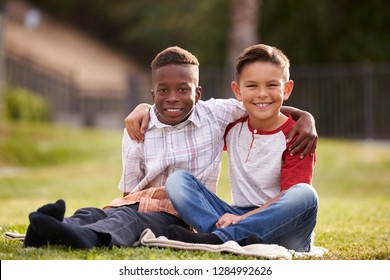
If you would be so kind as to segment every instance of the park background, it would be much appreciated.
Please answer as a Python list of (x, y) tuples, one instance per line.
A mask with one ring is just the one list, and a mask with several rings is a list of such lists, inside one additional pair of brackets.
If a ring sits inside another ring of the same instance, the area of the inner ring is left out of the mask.
[[(229, 87), (233, 74), (234, 59), (244, 47), (260, 42), (276, 46), (285, 51), (292, 63), (291, 77), (295, 82), (294, 92), (286, 104), (310, 111), (315, 118), (319, 137), (314, 185), (320, 194), (320, 208), (315, 244), (330, 249), (325, 259), (390, 259), (390, 217), (390, 124), (386, 118), (390, 103), (390, 19), (390, 5), (385, 0), (354, 1), (225, 0), (101, 1), (57, 1), (1, 1), (0, 36), (1, 93), (0, 98), (0, 231), (25, 231), (28, 224), (28, 214), (43, 204), (63, 197), (67, 202), (67, 215), (86, 205), (103, 206), (113, 198), (121, 195), (117, 189), (121, 170), (120, 150), (124, 117), (140, 102), (150, 102), (150, 62), (157, 53), (168, 46), (177, 45), (188, 49), (199, 58), (201, 65), (201, 84), (203, 88), (203, 99), (233, 97)], [(71, 251), (64, 248), (25, 249), (16, 241), (7, 240), (2, 236), (0, 240), (0, 259), (234, 259), (238, 256), (193, 252), (139, 248), (133, 250), (118, 248), (113, 250)], [(230, 200), (225, 156), (218, 194), (226, 200)]]

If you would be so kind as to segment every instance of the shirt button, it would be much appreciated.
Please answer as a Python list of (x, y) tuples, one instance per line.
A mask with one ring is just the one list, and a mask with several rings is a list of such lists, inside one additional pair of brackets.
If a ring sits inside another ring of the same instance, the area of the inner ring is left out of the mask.
[(257, 129), (254, 129), (254, 133), (256, 134), (257, 133)]

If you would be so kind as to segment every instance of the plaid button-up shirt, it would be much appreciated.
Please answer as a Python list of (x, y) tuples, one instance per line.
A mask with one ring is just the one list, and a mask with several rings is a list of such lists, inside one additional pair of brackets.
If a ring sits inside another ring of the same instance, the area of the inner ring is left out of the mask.
[(128, 204), (139, 203), (139, 212), (162, 211), (177, 215), (165, 192), (164, 186), (168, 175), (177, 170), (187, 170), (212, 191), (216, 192), (220, 172), (222, 153), (224, 144), (223, 137), (227, 125), (244, 116), (246, 112), (241, 102), (234, 99), (223, 100), (217, 99), (212, 99), (207, 101), (199, 101), (190, 116), (185, 122), (172, 126), (161, 123), (157, 118), (154, 108), (150, 111), (150, 119), (144, 142), (137, 142), (130, 139), (125, 129), (124, 131), (122, 149), (123, 173), (118, 188), (123, 192), (131, 192), (126, 197), (114, 199), (108, 207), (115, 207)]

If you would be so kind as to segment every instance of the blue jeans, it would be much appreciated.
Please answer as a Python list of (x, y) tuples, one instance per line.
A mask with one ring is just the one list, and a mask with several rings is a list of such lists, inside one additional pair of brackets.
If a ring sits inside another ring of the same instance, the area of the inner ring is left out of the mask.
[(310, 252), (311, 236), (316, 223), (318, 206), (318, 196), (314, 188), (307, 184), (298, 184), (292, 187), (284, 193), (282, 197), (265, 209), (225, 228), (216, 228), (216, 223), (223, 214), (228, 213), (238, 215), (242, 215), (258, 207), (243, 208), (233, 207), (226, 203), (211, 192), (199, 181), (191, 174), (186, 171), (176, 171), (169, 176), (166, 182), (166, 190), (168, 195), (174, 206), (184, 221), (194, 228), (197, 232), (204, 233), (212, 233), (216, 235), (223, 241), (234, 240), (240, 243), (252, 235), (256, 235), (263, 244), (277, 244), (296, 251), (303, 252)]

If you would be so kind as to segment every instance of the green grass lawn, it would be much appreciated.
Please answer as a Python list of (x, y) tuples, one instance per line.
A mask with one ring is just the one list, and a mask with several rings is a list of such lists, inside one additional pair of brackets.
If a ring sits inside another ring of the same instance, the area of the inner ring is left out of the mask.
[[(77, 250), (56, 246), (41, 248), (23, 248), (22, 242), (5, 239), (3, 235), (4, 231), (16, 231), (24, 234), (28, 224), (28, 214), (44, 204), (63, 198), (67, 203), (66, 215), (70, 215), (78, 208), (88, 206), (103, 206), (121, 194), (117, 188), (121, 173), (121, 149), (122, 131), (103, 131), (44, 125), (20, 124), (3, 124), (0, 129), (0, 259), (150, 259), (252, 259), (230, 254), (211, 253), (199, 251), (179, 251), (167, 249), (143, 248), (125, 248)], [(328, 248), (329, 252), (323, 259), (347, 260), (352, 259), (390, 259), (390, 143), (320, 139), (317, 150), (317, 162), (314, 183), (320, 197), (320, 205), (315, 244)], [(230, 199), (227, 170), (227, 163), (225, 154), (218, 193), (226, 200)]]

